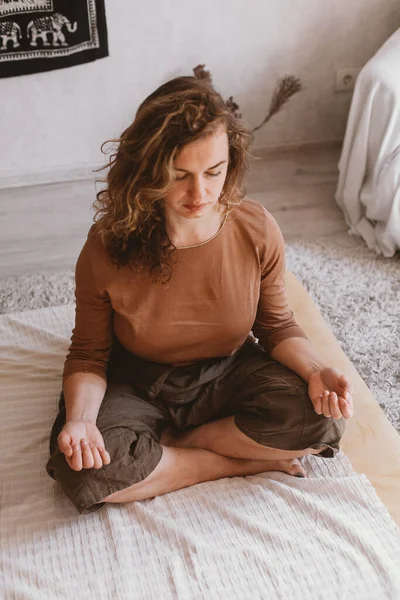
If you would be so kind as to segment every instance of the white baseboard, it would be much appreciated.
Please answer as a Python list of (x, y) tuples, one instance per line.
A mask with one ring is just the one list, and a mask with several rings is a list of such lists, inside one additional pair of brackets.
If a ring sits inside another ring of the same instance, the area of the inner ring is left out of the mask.
[[(106, 169), (97, 173), (93, 172), (104, 165), (104, 163), (95, 165), (85, 165), (69, 167), (59, 167), (49, 170), (44, 170), (25, 172), (11, 173), (0, 175), (0, 189), (15, 188), (68, 182), (92, 179), (103, 179), (106, 173)], [(325, 140), (286, 144), (281, 145), (253, 146), (250, 152), (255, 156), (260, 158), (277, 157), (292, 153), (302, 152), (321, 151), (340, 147), (343, 143), (343, 139), (331, 139)]]
[(96, 165), (88, 165), (69, 167), (60, 167), (49, 170), (44, 170), (23, 172), (0, 175), (0, 189), (4, 189), (42, 185), (75, 181), (93, 179), (103, 179), (106, 170), (95, 173), (94, 170), (100, 168), (102, 164)]
[(339, 149), (343, 144), (343, 138), (334, 138), (325, 140), (302, 142), (278, 145), (258, 146), (253, 146), (251, 149), (251, 153), (255, 156), (261, 158), (270, 158), (282, 156), (293, 153), (303, 152), (303, 153), (328, 150), (331, 149)]

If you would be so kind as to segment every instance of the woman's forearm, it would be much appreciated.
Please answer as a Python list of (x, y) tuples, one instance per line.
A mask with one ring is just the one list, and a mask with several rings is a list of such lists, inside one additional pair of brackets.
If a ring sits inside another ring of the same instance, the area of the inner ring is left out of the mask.
[(271, 353), (272, 358), (284, 365), (298, 374), (308, 383), (310, 375), (316, 371), (327, 366), (326, 364), (321, 361), (309, 340), (299, 337), (293, 337), (284, 340), (274, 347)]
[(65, 381), (63, 387), (66, 409), (66, 421), (82, 419), (96, 422), (101, 403), (105, 393), (107, 385), (104, 379), (93, 373), (86, 373), (78, 372), (70, 375)]

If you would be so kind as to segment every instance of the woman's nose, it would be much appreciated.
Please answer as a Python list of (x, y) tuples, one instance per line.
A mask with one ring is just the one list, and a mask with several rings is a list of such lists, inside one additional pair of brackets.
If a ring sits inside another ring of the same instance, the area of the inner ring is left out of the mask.
[(204, 200), (205, 196), (205, 189), (204, 182), (199, 178), (193, 178), (193, 179), (190, 191), (192, 201), (195, 203), (200, 203)]

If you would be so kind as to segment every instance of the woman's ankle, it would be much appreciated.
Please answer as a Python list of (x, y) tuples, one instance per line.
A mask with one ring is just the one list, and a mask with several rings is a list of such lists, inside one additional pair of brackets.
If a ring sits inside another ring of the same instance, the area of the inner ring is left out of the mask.
[(226, 457), (205, 449), (193, 448), (179, 448), (163, 446), (163, 453), (161, 459), (155, 469), (143, 480), (106, 497), (103, 502), (121, 503), (148, 499), (203, 482), (215, 480), (226, 477), (231, 477), (257, 473), (264, 471), (268, 461), (256, 461)]

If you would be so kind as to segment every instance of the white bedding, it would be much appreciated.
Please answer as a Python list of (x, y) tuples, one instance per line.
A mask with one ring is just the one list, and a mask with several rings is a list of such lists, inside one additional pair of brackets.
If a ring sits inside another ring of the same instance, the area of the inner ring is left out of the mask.
[(361, 236), (370, 248), (387, 257), (392, 257), (400, 247), (400, 28), (385, 43), (363, 68), (357, 79), (348, 120), (339, 166), (339, 180), (335, 197), (338, 204), (343, 210), (346, 223), (350, 228), (349, 233)]
[(355, 473), (342, 451), (333, 460), (309, 456), (301, 459), (309, 474), (307, 479), (298, 479), (280, 472), (270, 472), (243, 478), (239, 477), (204, 483), (149, 500), (123, 505), (108, 505), (96, 513), (80, 516), (45, 470), (50, 429), (57, 412), (62, 367), (73, 325), (74, 307), (70, 305), (31, 311), (0, 317), (0, 365), (1, 549), (0, 600), (92, 599), (101, 600), (201, 600), (291, 599), (304, 600), (395, 600), (400, 598), (400, 532), (365, 475)]

